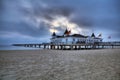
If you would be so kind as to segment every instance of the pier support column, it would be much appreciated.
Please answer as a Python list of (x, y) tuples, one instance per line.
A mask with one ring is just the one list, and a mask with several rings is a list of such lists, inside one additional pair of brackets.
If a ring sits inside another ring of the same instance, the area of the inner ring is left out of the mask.
[(75, 49), (75, 46), (73, 44), (72, 49)]
[(61, 47), (62, 51), (64, 48), (64, 46), (62, 44)]
[(62, 45), (60, 45), (61, 49), (62, 51)]
[(55, 49), (55, 45), (53, 45), (53, 49)]
[(36, 48), (36, 45), (33, 46)]
[(74, 47), (75, 51), (77, 47), (75, 44)]
[(81, 46), (79, 46), (79, 49), (81, 49)]
[(64, 44), (64, 48), (66, 51), (66, 46)]
[(46, 47), (46, 45), (44, 45), (44, 50)]
[(85, 48), (86, 50), (86, 46), (85, 44)]
[(102, 45), (102, 48), (104, 48), (104, 45)]
[(41, 45), (39, 45), (39, 48), (41, 48)]
[(113, 44), (112, 46), (112, 50), (114, 48)]
[(57, 45), (57, 49), (59, 50), (59, 45)]
[(54, 45), (54, 49), (57, 49), (57, 47), (58, 46)]
[(50, 45), (50, 49), (52, 49), (52, 45)]
[(70, 49), (73, 50), (73, 45), (70, 45)]

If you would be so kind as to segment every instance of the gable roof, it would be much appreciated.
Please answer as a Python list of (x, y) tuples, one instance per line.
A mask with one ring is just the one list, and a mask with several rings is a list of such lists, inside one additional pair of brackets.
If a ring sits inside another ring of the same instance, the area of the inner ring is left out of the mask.
[(91, 37), (95, 37), (95, 35), (96, 34), (92, 33)]
[(69, 33), (68, 32), (67, 27), (64, 33), (65, 34)]
[(52, 36), (56, 36), (56, 34), (57, 33), (53, 32)]

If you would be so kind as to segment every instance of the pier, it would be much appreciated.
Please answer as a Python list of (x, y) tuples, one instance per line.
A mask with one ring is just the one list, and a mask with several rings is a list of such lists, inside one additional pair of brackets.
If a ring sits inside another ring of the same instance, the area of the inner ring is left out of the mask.
[(120, 48), (120, 42), (116, 42), (118, 41), (114, 42), (103, 42), (91, 44), (90, 43), (88, 44), (81, 43), (71, 44), (55, 44), (49, 43), (35, 44), (13, 44), (13, 46), (17, 46), (28, 47), (38, 48), (47, 49), (63, 50), (76, 50), (89, 49), (98, 49), (111, 48), (111, 49), (116, 48)]

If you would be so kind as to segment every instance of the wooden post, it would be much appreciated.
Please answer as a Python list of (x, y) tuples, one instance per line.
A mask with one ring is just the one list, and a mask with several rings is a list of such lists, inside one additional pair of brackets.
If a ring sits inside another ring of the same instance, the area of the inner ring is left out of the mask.
[(62, 51), (62, 46), (60, 44), (60, 48)]
[(36, 49), (36, 44), (35, 47)]
[(44, 45), (44, 50), (46, 47), (46, 45)]
[(113, 44), (112, 46), (112, 50), (114, 48)]
[(59, 45), (57, 45), (57, 49), (59, 49)]
[(81, 49), (81, 46), (79, 44), (79, 49)]
[(73, 50), (73, 45), (70, 45), (70, 49)]
[(85, 48), (86, 50), (86, 46), (85, 44)]
[(104, 45), (102, 45), (102, 48), (104, 48)]
[(76, 51), (77, 47), (75, 44), (75, 49)]
[(64, 47), (62, 44), (62, 49), (63, 51)]
[(39, 49), (41, 46), (42, 45), (39, 45)]
[(57, 45), (57, 49), (59, 49), (59, 45)]
[(64, 44), (64, 48), (66, 51), (66, 46)]
[(50, 49), (52, 49), (52, 45), (50, 45)]

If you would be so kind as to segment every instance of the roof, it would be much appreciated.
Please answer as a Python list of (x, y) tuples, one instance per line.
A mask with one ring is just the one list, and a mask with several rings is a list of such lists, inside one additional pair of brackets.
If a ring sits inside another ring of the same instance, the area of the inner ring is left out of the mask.
[(64, 35), (70, 35), (71, 31), (70, 29), (69, 32), (67, 28), (64, 33)]
[(95, 37), (95, 35), (96, 34), (92, 33), (91, 37)]
[(80, 34), (74, 34), (70, 36), (75, 37), (81, 37), (86, 38), (88, 37)]
[(68, 32), (67, 28), (64, 33), (65, 34), (69, 33)]
[(53, 32), (52, 36), (56, 36), (56, 34), (57, 33)]
[(61, 38), (70, 37), (74, 37), (83, 38), (87, 38), (89, 36), (85, 36), (80, 34), (74, 34), (72, 35), (66, 35), (68, 36), (61, 35), (63, 36), (56, 35), (56, 38)]

